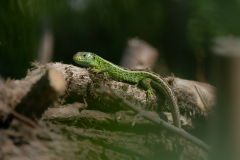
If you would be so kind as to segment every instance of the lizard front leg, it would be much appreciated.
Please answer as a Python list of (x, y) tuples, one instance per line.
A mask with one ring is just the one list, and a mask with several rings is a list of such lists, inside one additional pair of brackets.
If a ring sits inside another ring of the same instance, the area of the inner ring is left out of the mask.
[(102, 67), (98, 69), (94, 68), (92, 68), (91, 71), (95, 73), (103, 73), (108, 71), (108, 67)]

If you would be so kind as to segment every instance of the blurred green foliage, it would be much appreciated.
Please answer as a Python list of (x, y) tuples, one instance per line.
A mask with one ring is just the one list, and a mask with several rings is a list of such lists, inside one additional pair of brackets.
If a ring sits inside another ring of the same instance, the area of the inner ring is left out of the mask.
[(195, 79), (195, 55), (198, 50), (203, 50), (208, 59), (211, 43), (211, 39), (216, 36), (229, 35), (234, 35), (238, 36), (240, 33), (240, 24), (238, 16), (240, 11), (239, 0), (226, 1), (226, 0), (219, 1), (215, 0), (210, 1), (206, 0), (196, 1), (170, 0), (161, 0), (163, 1), (151, 0), (147, 1), (141, 0), (103, 0), (35, 0), (9, 0), (0, 2), (0, 75), (4, 77), (21, 78), (26, 75), (27, 70), (30, 66), (29, 62), (37, 60), (40, 38), (42, 34), (44, 22), (48, 21), (54, 36), (54, 50), (53, 61), (62, 61), (65, 63), (73, 63), (72, 58), (73, 54), (79, 51), (89, 51), (94, 52), (114, 63), (118, 63), (121, 56), (125, 48), (126, 40), (134, 37), (138, 37), (148, 42), (158, 49), (165, 57), (171, 71), (182, 78)]

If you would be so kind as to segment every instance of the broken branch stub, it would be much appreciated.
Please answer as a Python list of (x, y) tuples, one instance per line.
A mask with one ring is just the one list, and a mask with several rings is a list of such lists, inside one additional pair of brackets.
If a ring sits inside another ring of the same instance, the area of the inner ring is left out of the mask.
[(66, 87), (65, 82), (60, 72), (55, 69), (51, 68), (49, 68), (45, 73), (37, 82), (32, 85), (30, 90), (16, 107), (16, 111), (32, 119), (39, 118), (41, 118), (42, 114), (48, 107), (51, 104), (60, 96), (64, 93)]

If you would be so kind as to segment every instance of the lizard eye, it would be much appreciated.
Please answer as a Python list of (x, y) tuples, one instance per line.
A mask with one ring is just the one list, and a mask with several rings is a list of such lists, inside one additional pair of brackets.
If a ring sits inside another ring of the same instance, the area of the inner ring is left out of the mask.
[(85, 59), (86, 55), (86, 54), (84, 54), (83, 56)]

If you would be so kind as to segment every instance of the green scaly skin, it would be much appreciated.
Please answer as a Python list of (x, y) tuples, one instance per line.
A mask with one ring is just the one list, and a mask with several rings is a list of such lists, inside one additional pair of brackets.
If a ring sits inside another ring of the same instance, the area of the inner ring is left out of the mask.
[(126, 81), (129, 82), (138, 83), (140, 82), (142, 86), (146, 89), (147, 94), (150, 95), (154, 93), (156, 91), (151, 87), (153, 87), (161, 91), (164, 95), (170, 106), (171, 113), (173, 118), (173, 123), (175, 127), (181, 128), (180, 119), (180, 115), (176, 97), (175, 97), (173, 92), (168, 83), (166, 82), (158, 75), (149, 71), (140, 70), (142, 71), (132, 70), (126, 69), (116, 65), (104, 59), (93, 53), (87, 52), (78, 52), (73, 56), (73, 60), (77, 63), (83, 66), (87, 67), (91, 67), (93, 72), (98, 73), (103, 73), (108, 76), (111, 76), (113, 79)]

